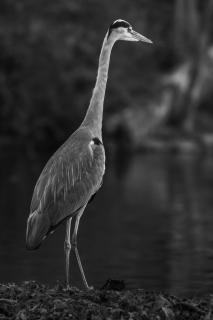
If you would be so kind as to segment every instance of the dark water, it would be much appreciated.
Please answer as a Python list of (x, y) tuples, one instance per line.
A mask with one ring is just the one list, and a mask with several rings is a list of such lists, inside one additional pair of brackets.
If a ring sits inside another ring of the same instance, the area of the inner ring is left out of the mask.
[[(147, 289), (165, 290), (175, 294), (200, 294), (213, 292), (213, 156), (179, 156), (164, 154), (145, 154), (135, 156), (130, 159), (123, 157), (110, 156), (107, 160), (107, 169), (103, 186), (92, 203), (88, 206), (80, 223), (79, 236), (79, 249), (89, 283), (99, 287), (109, 278), (124, 279), (129, 288), (139, 287)], [(0, 152), (0, 161), (0, 282), (17, 281), (32, 279), (52, 284), (57, 280), (64, 280), (64, 255), (63, 251), (64, 231), (64, 225), (60, 226), (56, 232), (45, 241), (38, 251), (25, 251), (25, 227), (33, 188), (37, 178), (48, 156), (37, 157), (29, 159), (25, 156), (5, 153)], [(71, 277), (73, 285), (82, 286), (80, 276), (75, 261), (71, 258)]]

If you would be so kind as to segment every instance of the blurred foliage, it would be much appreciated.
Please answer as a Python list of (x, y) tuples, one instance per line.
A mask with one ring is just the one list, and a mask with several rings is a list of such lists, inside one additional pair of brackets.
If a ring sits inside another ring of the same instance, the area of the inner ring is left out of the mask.
[[(178, 1), (164, 0), (135, 0), (128, 2), (124, 0), (116, 1), (90, 0), (86, 2), (82, 0), (77, 1), (71, 0), (19, 0), (1, 0), (0, 5), (0, 136), (9, 136), (13, 140), (37, 144), (51, 142), (61, 143), (80, 123), (83, 118), (87, 108), (95, 81), (99, 53), (104, 35), (112, 21), (118, 18), (126, 19), (133, 25), (136, 30), (153, 39), (155, 46), (139, 45), (124, 42), (113, 48), (105, 105), (105, 123), (110, 126), (111, 120), (121, 112), (128, 110), (138, 110), (138, 107), (149, 105), (159, 97), (159, 91), (162, 74), (169, 73), (182, 60), (186, 59), (186, 54), (180, 54), (184, 31), (180, 22), (181, 16), (174, 18)], [(201, 4), (198, 12), (203, 12), (205, 8)], [(177, 50), (176, 38), (179, 45)], [(194, 23), (194, 30), (198, 30)]]

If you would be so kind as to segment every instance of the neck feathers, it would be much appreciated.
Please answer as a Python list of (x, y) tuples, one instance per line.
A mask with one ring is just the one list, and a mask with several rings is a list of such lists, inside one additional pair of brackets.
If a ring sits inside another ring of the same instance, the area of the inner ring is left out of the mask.
[(107, 82), (109, 65), (110, 59), (111, 50), (114, 43), (108, 39), (108, 32), (104, 39), (99, 59), (99, 64), (97, 77), (95, 86), (86, 115), (82, 124), (82, 126), (87, 126), (93, 133), (97, 137), (101, 139), (102, 135), (102, 126), (103, 112), (103, 108), (106, 86)]

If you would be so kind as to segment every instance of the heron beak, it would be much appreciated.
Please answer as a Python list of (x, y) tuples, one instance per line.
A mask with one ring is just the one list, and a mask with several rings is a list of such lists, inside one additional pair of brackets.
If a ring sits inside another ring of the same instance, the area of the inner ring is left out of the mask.
[(135, 32), (137, 31), (132, 30), (131, 33), (132, 37), (138, 41), (140, 41), (152, 44), (153, 42), (149, 39), (139, 33)]

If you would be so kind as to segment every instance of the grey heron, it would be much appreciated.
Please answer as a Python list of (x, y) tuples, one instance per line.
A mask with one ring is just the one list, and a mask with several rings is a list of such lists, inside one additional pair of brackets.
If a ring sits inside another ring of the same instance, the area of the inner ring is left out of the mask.
[[(90, 102), (85, 118), (79, 127), (52, 156), (47, 163), (41, 173), (34, 189), (31, 203), (30, 212), (27, 223), (26, 238), (26, 247), (32, 250), (38, 248), (43, 240), (51, 233), (55, 230), (57, 226), (66, 220), (66, 232), (64, 245), (65, 255), (66, 284), (69, 288), (69, 259), (71, 250), (73, 248), (85, 287), (89, 289), (83, 269), (77, 247), (77, 235), (80, 219), (88, 203), (98, 190), (100, 188), (105, 170), (105, 153), (102, 138), (102, 129), (103, 107), (111, 51), (114, 44), (117, 40), (152, 42), (152, 41), (133, 30), (132, 26), (126, 21), (120, 19), (113, 22), (106, 33), (103, 43), (99, 59), (97, 78)], [(72, 219), (75, 219), (74, 229), (72, 237), (70, 233)]]

